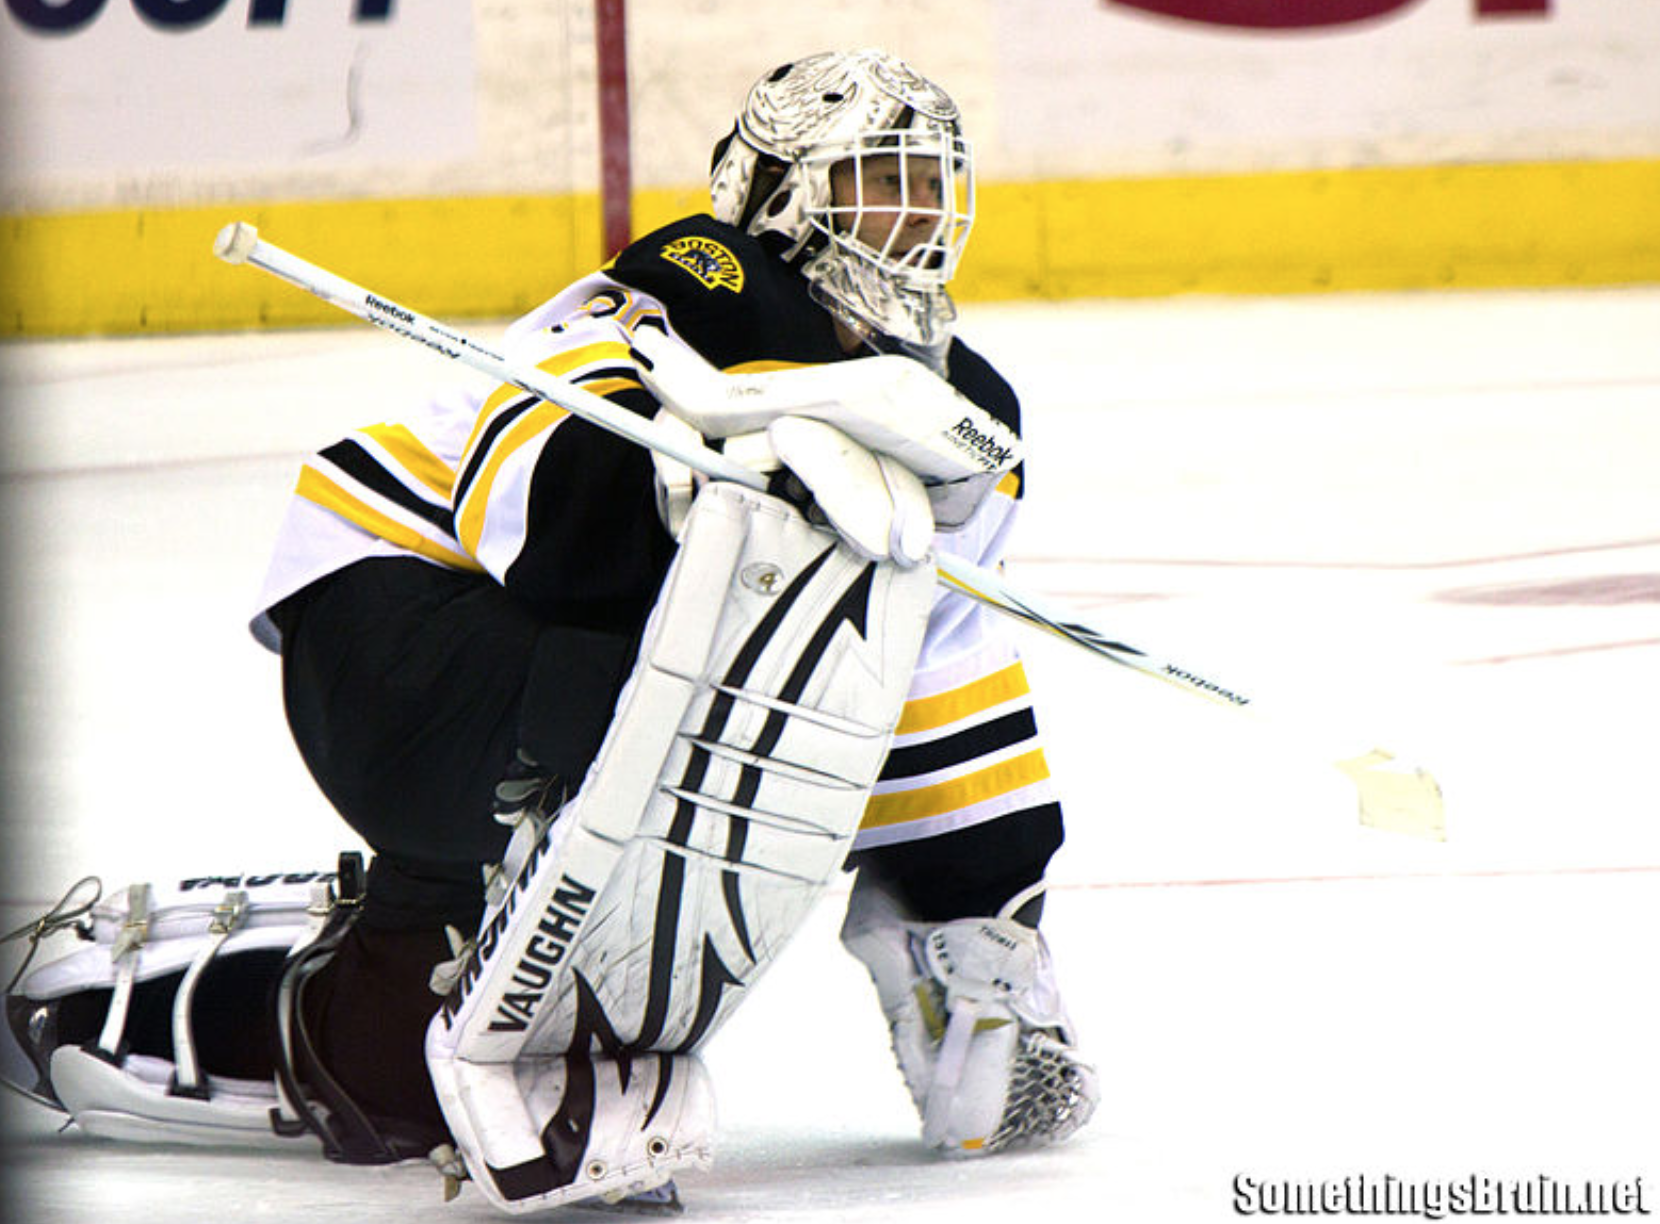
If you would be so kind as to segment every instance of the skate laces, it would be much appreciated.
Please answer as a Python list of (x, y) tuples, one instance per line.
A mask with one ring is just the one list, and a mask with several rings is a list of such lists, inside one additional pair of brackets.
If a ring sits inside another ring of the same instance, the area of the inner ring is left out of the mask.
[[(90, 924), (83, 921), (97, 905), (102, 896), (102, 883), (100, 877), (88, 875), (79, 880), (41, 917), (0, 937), (0, 944), (27, 938), (29, 945), (23, 960), (7, 984), (4, 993), (9, 995), (21, 979), (35, 956), (42, 941), (60, 930), (73, 927), (85, 937), (90, 936)], [(90, 886), (92, 896), (83, 902), (74, 903), (78, 893)]]

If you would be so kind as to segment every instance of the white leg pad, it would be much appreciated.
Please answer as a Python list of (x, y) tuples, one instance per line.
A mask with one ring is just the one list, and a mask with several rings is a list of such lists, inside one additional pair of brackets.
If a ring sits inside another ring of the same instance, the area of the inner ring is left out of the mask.
[[(651, 1054), (621, 1058), (577, 1056), (520, 1059), (513, 1063), (477, 1063), (456, 1059), (434, 1061), (433, 1078), (458, 1147), (469, 1156), (468, 1167), (495, 1205), (513, 1214), (542, 1210), (562, 1203), (635, 1194), (660, 1186), (678, 1170), (710, 1167), (715, 1117), (713, 1097), (706, 1070), (696, 1055)], [(484, 1153), (491, 1163), (483, 1170), (473, 1171)]]
[[(931, 564), (909, 569), (865, 560), (777, 499), (728, 484), (710, 484), (699, 494), (609, 733), (576, 798), (561, 811), (484, 917), (474, 949), (428, 1033), (427, 1060), (470, 1177), (496, 1206), (518, 1212), (638, 1189), (707, 1159), (714, 1105), (696, 1053), (749, 992), (841, 869), (902, 709), (935, 591)], [(592, 1108), (573, 1108), (568, 1092), (592, 1074)]]

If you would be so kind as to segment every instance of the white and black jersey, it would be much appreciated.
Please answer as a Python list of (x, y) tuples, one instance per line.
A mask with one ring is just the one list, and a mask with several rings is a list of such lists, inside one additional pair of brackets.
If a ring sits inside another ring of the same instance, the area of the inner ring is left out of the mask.
[[(350, 434), (306, 460), (279, 538), (253, 631), (266, 646), (281, 650), (281, 633), (267, 612), (287, 597), (359, 560), (409, 556), (502, 585), (539, 616), (564, 624), (633, 634), (646, 620), (675, 547), (660, 518), (650, 453), (509, 385), (485, 396), (451, 394)], [(640, 326), (660, 326), (727, 372), (750, 372), (845, 360), (830, 314), (812, 299), (805, 279), (761, 241), (703, 215), (677, 222), (632, 244), (603, 270), (580, 281), (510, 327), (509, 354), (648, 417), (659, 411), (630, 352), (630, 335)], [(1019, 655), (991, 612), (941, 587), (907, 704), (859, 836), (858, 850), (906, 842), (1055, 804)], [(1020, 500), (1022, 471), (1016, 468), (961, 530), (936, 536), (935, 547), (987, 567), (1000, 563)], [(949, 351), (947, 378), (964, 395), (1018, 431), (1019, 401), (990, 364), (958, 340)]]

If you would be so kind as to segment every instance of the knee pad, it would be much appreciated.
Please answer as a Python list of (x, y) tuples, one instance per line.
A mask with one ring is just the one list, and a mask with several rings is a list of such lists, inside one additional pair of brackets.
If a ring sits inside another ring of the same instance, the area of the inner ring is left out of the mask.
[(867, 967), (889, 1026), (892, 1048), (922, 1123), (923, 1140), (931, 1147), (952, 1155), (986, 1155), (1012, 1146), (1051, 1143), (1068, 1137), (1086, 1123), (1100, 1098), (1096, 1072), (1077, 1053), (1071, 1024), (1061, 1000), (1048, 947), (1040, 932), (1010, 917), (1037, 891), (1029, 889), (1009, 902), (997, 916), (930, 924), (912, 921), (880, 887), (856, 884), (841, 935), (844, 946)]

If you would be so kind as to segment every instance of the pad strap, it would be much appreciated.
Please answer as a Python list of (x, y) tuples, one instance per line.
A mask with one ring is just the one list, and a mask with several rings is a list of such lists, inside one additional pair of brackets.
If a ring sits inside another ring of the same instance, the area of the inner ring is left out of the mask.
[(730, 439), (763, 431), (783, 416), (803, 417), (834, 426), (870, 452), (893, 459), (920, 479), (932, 504), (932, 517), (943, 531), (961, 528), (1001, 479), (1022, 460), (1022, 443), (1016, 431), (957, 391), (950, 383), (913, 358), (891, 354), (756, 373), (725, 374), (685, 343), (654, 327), (641, 327), (631, 333), (644, 384), (674, 414), (704, 437)]
[(127, 915), (110, 949), (110, 961), (116, 968), (116, 976), (109, 1009), (94, 1051), (113, 1062), (119, 1062), (123, 1055), (122, 1040), (143, 947), (149, 932), (149, 916), (152, 890), (148, 883), (129, 885)]
[(245, 890), (232, 889), (215, 908), (209, 927), (209, 937), (186, 972), (175, 994), (172, 1023), (176, 1069), (170, 1092), (205, 1099), (208, 1095), (198, 1062), (192, 1024), (192, 1009), (197, 985), (203, 973), (232, 933), (247, 916), (248, 896)]

